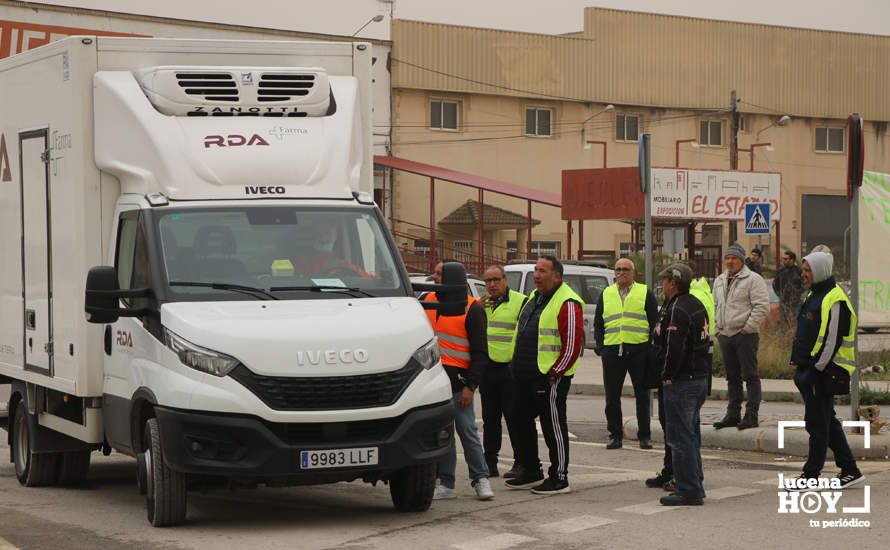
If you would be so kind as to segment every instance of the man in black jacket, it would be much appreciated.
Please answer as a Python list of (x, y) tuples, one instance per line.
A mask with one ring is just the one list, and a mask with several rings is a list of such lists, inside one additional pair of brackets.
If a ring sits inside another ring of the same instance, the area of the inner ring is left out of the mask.
[(774, 278), (772, 284), (773, 289), (780, 301), (780, 314), (781, 318), (780, 329), (787, 330), (795, 318), (802, 299), (803, 289), (802, 269), (796, 264), (796, 254), (788, 249), (783, 255), (783, 265)]
[(688, 293), (693, 274), (686, 264), (673, 263), (660, 273), (661, 287), (668, 302), (655, 329), (662, 374), (665, 410), (666, 442), (671, 447), (674, 476), (676, 480), (676, 492), (660, 499), (662, 506), (702, 505), (704, 494), (701, 456), (700, 411), (707, 395), (708, 357), (710, 342), (707, 312), (701, 302)]
[(810, 291), (798, 314), (796, 334), (792, 346), (791, 364), (796, 367), (794, 381), (803, 398), (805, 407), (805, 426), (809, 436), (809, 453), (800, 478), (818, 478), (826, 460), (827, 448), (831, 448), (837, 465), (841, 471), (838, 477), (842, 488), (862, 482), (864, 477), (857, 466), (841, 425), (835, 415), (833, 395), (846, 393), (849, 389), (849, 376), (855, 368), (855, 357), (852, 345), (856, 327), (856, 318), (849, 300), (832, 275), (834, 257), (822, 252), (814, 252), (804, 258), (803, 267), (804, 283)]

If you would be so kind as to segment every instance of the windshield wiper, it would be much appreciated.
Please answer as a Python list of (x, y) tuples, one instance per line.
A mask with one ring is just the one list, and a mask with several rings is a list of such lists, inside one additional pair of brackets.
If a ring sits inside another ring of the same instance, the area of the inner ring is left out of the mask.
[(222, 290), (227, 290), (244, 293), (258, 298), (263, 297), (272, 300), (278, 300), (280, 299), (264, 289), (248, 286), (227, 283), (209, 282), (211, 283), (203, 282), (174, 281), (167, 283), (171, 286), (198, 287), (203, 287)]
[(292, 286), (272, 287), (268, 290), (272, 292), (281, 291), (307, 291), (320, 292), (324, 291), (339, 292), (345, 293), (354, 296), (352, 293), (357, 293), (369, 297), (377, 297), (377, 296), (357, 287), (347, 287), (332, 285), (310, 285), (306, 286)]

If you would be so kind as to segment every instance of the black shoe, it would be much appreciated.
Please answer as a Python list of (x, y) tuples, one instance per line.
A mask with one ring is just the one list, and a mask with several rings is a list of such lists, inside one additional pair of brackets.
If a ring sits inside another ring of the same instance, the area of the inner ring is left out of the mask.
[(652, 449), (653, 447), (652, 443), (650, 438), (640, 438), (639, 443), (639, 447), (642, 449)]
[(671, 494), (660, 498), (660, 503), (664, 506), (698, 506), (703, 505), (703, 498), (694, 498), (686, 497), (677, 493), (673, 493)]
[(842, 472), (835, 478), (840, 480), (840, 485), (842, 489), (844, 489), (856, 484), (863, 482), (865, 478), (863, 474), (857, 470), (858, 471), (852, 472)]
[(525, 472), (522, 475), (506, 480), (504, 485), (509, 489), (515, 490), (524, 489), (528, 489), (536, 486), (544, 480), (543, 472), (539, 471), (531, 474)]
[(495, 462), (489, 463), (487, 465), (489, 473), (489, 478), (493, 478), (500, 477), (500, 474), (498, 468), (498, 464), (496, 460)]
[(743, 430), (760, 426), (759, 425), (758, 418), (756, 413), (752, 413), (748, 412), (750, 413), (746, 413), (744, 419), (740, 422), (736, 426), (738, 430)]
[(503, 476), (504, 480), (515, 478), (521, 476), (524, 472), (524, 468), (518, 463), (514, 462), (514, 463), (510, 470), (504, 473)]
[(623, 447), (622, 439), (614, 437), (610, 437), (607, 446), (606, 444), (606, 449), (619, 449)]
[(734, 427), (739, 425), (740, 421), (740, 417), (727, 415), (721, 420), (713, 423), (714, 428), (718, 430), (727, 427)]
[(540, 495), (548, 495), (570, 493), (571, 489), (567, 480), (559, 480), (552, 478), (547, 478), (544, 482), (532, 488), (530, 492)]
[(656, 473), (655, 477), (646, 479), (645, 482), (646, 487), (653, 488), (660, 488), (667, 482), (672, 478), (672, 474), (665, 473), (664, 470), (662, 470)]

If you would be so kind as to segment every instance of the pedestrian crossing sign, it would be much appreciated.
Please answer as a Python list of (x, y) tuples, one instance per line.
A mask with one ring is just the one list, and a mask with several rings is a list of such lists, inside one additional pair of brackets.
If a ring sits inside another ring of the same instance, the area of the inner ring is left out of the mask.
[(744, 232), (747, 235), (762, 235), (770, 233), (770, 207), (769, 203), (753, 203), (745, 205)]

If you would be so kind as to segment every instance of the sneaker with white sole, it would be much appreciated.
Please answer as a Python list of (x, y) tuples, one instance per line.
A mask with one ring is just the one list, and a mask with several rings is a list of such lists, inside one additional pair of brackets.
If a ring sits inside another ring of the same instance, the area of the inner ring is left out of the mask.
[(476, 494), (478, 500), (492, 500), (495, 496), (491, 486), (489, 478), (483, 477), (476, 480), (473, 484)]
[(560, 480), (550, 477), (548, 477), (544, 482), (532, 488), (531, 491), (533, 494), (544, 495), (550, 495), (570, 493), (571, 489), (567, 480)]
[(438, 500), (453, 499), (457, 497), (457, 494), (454, 488), (449, 488), (441, 484), (437, 484), (435, 488), (433, 496), (433, 500)]
[(865, 478), (863, 474), (857, 470), (858, 471), (852, 472), (842, 472), (835, 478), (840, 480), (840, 484), (842, 489), (844, 489), (857, 484), (863, 482)]

